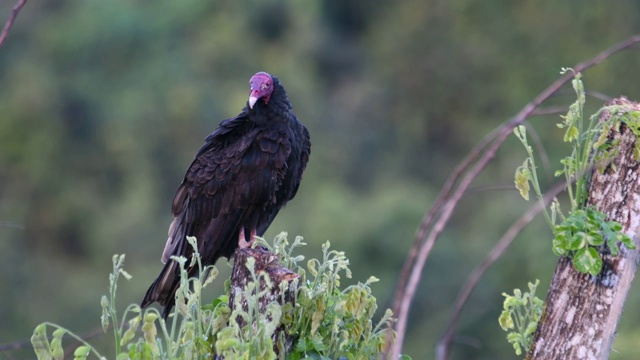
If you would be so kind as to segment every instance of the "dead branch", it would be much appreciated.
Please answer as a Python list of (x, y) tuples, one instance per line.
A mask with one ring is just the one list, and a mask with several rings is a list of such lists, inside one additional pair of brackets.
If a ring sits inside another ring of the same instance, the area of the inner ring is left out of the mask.
[[(417, 257), (419, 248), (419, 245), (426, 235), (427, 230), (456, 183), (460, 177), (482, 152), (487, 145), (494, 139), (497, 134), (497, 129), (482, 139), (470, 152), (467, 156), (456, 168), (447, 180), (443, 188), (435, 201), (433, 206), (425, 216), (422, 221), (417, 231), (414, 244), (411, 248), (404, 265), (396, 287), (394, 302), (392, 307), (394, 314), (398, 314), (398, 309), (400, 308), (403, 297), (397, 295), (403, 293), (408, 279)], [(388, 352), (394, 339), (390, 335), (387, 340), (385, 353)]]
[(563, 182), (556, 185), (544, 195), (542, 203), (538, 201), (525, 212), (504, 234), (496, 244), (484, 261), (470, 273), (455, 302), (453, 312), (451, 318), (443, 335), (436, 348), (436, 360), (444, 360), (448, 358), (450, 347), (454, 337), (455, 331), (455, 327), (464, 307), (472, 293), (482, 277), (486, 272), (504, 253), (516, 238), (524, 229), (543, 209), (543, 205), (546, 206), (560, 193), (565, 189), (567, 183)]
[(4, 227), (8, 228), (12, 228), (20, 230), (25, 230), (25, 226), (22, 224), (10, 222), (0, 222), (0, 228)]
[[(387, 338), (386, 358), (397, 359), (400, 354), (406, 331), (409, 310), (422, 274), (425, 263), (442, 231), (446, 225), (459, 201), (470, 185), (493, 157), (502, 144), (511, 133), (514, 127), (521, 124), (545, 101), (573, 78), (573, 74), (569, 72), (558, 79), (540, 93), (529, 103), (511, 120), (500, 128), (497, 133), (483, 139), (481, 143), (477, 145), (456, 169), (448, 180), (434, 204), (421, 223), (416, 234), (415, 240), (403, 267), (403, 271), (399, 280), (393, 304), (393, 308), (398, 320), (395, 326), (396, 339), (394, 343), (392, 335)], [(573, 68), (576, 72), (582, 72), (600, 63), (615, 54), (640, 43), (640, 33), (603, 51), (587, 61), (576, 64)], [(456, 184), (464, 172), (465, 175), (460, 182)], [(479, 159), (471, 166), (479, 156)]]
[[(538, 151), (540, 160), (545, 171), (544, 173), (547, 174), (547, 180), (551, 181), (552, 173), (551, 169), (551, 165), (548, 154), (547, 155), (546, 149), (543, 145), (537, 131), (533, 126), (529, 126), (529, 124), (525, 124), (526, 128), (527, 128), (527, 132), (530, 136), (535, 146), (535, 149)], [(530, 115), (534, 116), (535, 111)]]
[(27, 0), (19, 0), (13, 8), (11, 14), (9, 18), (6, 22), (0, 35), (0, 48), (8, 36), (8, 34), (19, 13), (25, 4), (26, 4)]
[[(0, 352), (20, 350), (30, 348), (28, 349), (32, 349), (33, 345), (30, 340), (24, 340), (10, 343), (0, 344)], [(106, 334), (102, 327), (98, 327), (88, 332), (83, 335), (79, 335), (80, 338), (86, 341)], [(74, 344), (65, 349), (65, 354), (70, 353), (69, 349), (73, 349), (77, 348), (78, 344), (75, 339), (71, 338)], [(46, 337), (50, 341), (54, 338), (51, 335)], [(10, 355), (4, 354), (3, 355), (10, 357)], [(109, 325), (109, 329), (113, 326)], [(64, 336), (68, 338), (68, 335)]]

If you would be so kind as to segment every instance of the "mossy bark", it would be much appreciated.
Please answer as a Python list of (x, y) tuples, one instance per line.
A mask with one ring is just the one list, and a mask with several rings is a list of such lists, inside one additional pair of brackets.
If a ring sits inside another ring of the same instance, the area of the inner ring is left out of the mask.
[[(624, 232), (631, 237), (636, 245), (636, 250), (630, 250), (621, 245), (621, 252), (616, 256), (611, 255), (604, 246), (599, 251), (603, 259), (603, 269), (599, 275), (593, 276), (575, 271), (569, 258), (563, 257), (559, 261), (552, 279), (543, 314), (535, 334), (527, 359), (607, 359), (613, 342), (616, 330), (630, 286), (636, 272), (640, 255), (640, 183), (639, 164), (634, 155), (636, 137), (631, 130), (623, 124), (619, 129), (612, 129), (608, 137), (618, 148), (618, 154), (603, 172), (594, 171), (589, 187), (588, 206), (594, 206), (607, 215), (607, 221), (613, 220), (622, 224)], [(631, 102), (624, 98), (612, 100), (608, 105), (623, 105), (632, 110), (640, 110), (640, 104)], [(610, 113), (604, 111), (600, 120), (605, 121), (611, 117)]]
[[(229, 305), (232, 311), (238, 302), (244, 311), (248, 310), (247, 300), (243, 297), (237, 302), (236, 297), (244, 294), (248, 282), (253, 281), (252, 273), (246, 265), (249, 258), (255, 259), (254, 272), (259, 278), (259, 284), (256, 291), (260, 292), (265, 289), (270, 289), (266, 294), (258, 299), (258, 309), (259, 313), (265, 313), (268, 305), (274, 301), (285, 308), (285, 304), (295, 305), (295, 296), (298, 286), (298, 280), (300, 275), (283, 266), (279, 260), (278, 256), (260, 248), (238, 248), (235, 253), (235, 259), (231, 277), (231, 287)], [(288, 353), (293, 343), (293, 337), (287, 334), (283, 325), (279, 325), (272, 336), (275, 354), (284, 354)], [(238, 316), (239, 325), (243, 327), (249, 325), (242, 323), (242, 319)], [(260, 274), (267, 274), (270, 281), (266, 281)]]

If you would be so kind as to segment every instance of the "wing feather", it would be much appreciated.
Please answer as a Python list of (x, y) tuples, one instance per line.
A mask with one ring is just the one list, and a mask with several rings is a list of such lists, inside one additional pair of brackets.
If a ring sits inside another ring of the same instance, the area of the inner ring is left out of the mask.
[[(207, 138), (207, 144), (201, 149), (189, 168), (173, 200), (172, 210), (175, 217), (163, 255), (163, 261), (174, 255), (189, 257), (193, 254), (190, 246), (184, 246), (186, 236), (196, 236), (201, 253), (213, 253), (212, 261), (223, 255), (220, 250), (229, 246), (231, 241), (236, 241), (241, 225), (253, 217), (252, 213), (276, 200), (276, 193), (284, 180), (286, 172), (286, 160), (290, 154), (291, 148), (289, 132), (283, 131), (264, 131), (258, 128), (242, 129), (239, 124), (250, 125), (250, 123), (240, 121), (233, 126), (222, 126)], [(231, 130), (239, 131), (244, 135), (235, 141), (227, 138), (233, 134)]]

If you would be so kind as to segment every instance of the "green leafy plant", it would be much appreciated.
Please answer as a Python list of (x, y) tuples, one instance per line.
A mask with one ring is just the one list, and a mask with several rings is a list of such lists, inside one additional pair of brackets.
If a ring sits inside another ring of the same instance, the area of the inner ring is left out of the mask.
[[(565, 176), (570, 207), (567, 216), (563, 214), (559, 200), (554, 199), (548, 209), (543, 202), (543, 214), (553, 233), (552, 249), (556, 255), (570, 257), (575, 270), (595, 276), (601, 272), (603, 264), (600, 250), (607, 249), (614, 256), (619, 253), (619, 242), (630, 249), (634, 249), (635, 245), (627, 234), (622, 233), (622, 225), (614, 221), (607, 221), (605, 214), (591, 206), (586, 206), (590, 176), (594, 169), (601, 171), (608, 167), (613, 167), (612, 159), (618, 154), (617, 142), (609, 138), (610, 129), (619, 128), (623, 122), (633, 131), (636, 136), (640, 135), (640, 111), (629, 111), (618, 106), (605, 106), (590, 117), (588, 122), (584, 121), (585, 89), (579, 73), (575, 73), (572, 85), (576, 95), (576, 100), (571, 106), (558, 127), (565, 130), (563, 140), (571, 144), (572, 150), (571, 155), (561, 160), (562, 168), (555, 173), (556, 176)], [(529, 293), (522, 294), (517, 288), (512, 296), (505, 294), (504, 308), (499, 319), (500, 326), (506, 331), (513, 330), (506, 337), (513, 345), (517, 355), (522, 354), (522, 350), (528, 348), (541, 314), (543, 302), (534, 296), (538, 284), (537, 280), (535, 284), (529, 283)], [(528, 155), (523, 164), (515, 172), (515, 185), (524, 199), (528, 201), (531, 187), (540, 203), (544, 201), (537, 174), (537, 168), (533, 151), (527, 140), (526, 127), (518, 125), (513, 132), (523, 145)], [(613, 115), (605, 122), (598, 121), (605, 110)], [(634, 156), (640, 160), (640, 142), (636, 141)], [(573, 69), (563, 69), (563, 73)]]
[(606, 244), (612, 255), (617, 255), (619, 251), (618, 242), (622, 243), (628, 248), (635, 247), (629, 236), (621, 232), (623, 226), (617, 222), (604, 220), (606, 215), (590, 206), (573, 212), (559, 225), (555, 226), (555, 237), (553, 241), (553, 250), (556, 255), (564, 255), (573, 253), (573, 263), (576, 269), (581, 272), (596, 275), (602, 270), (602, 260), (595, 247)]
[(340, 290), (341, 276), (351, 278), (352, 274), (349, 268), (349, 261), (343, 252), (330, 249), (330, 243), (326, 242), (322, 247), (322, 260), (310, 259), (306, 264), (306, 269), (299, 265), (305, 258), (292, 256), (291, 251), (298, 246), (303, 245), (302, 238), (297, 237), (290, 248), (285, 233), (275, 237), (273, 246), (259, 239), (260, 243), (272, 252), (279, 255), (282, 263), (301, 275), (301, 282), (297, 295), (295, 308), (287, 309), (287, 332), (296, 335), (295, 350), (286, 357), (293, 360), (309, 358), (318, 359), (377, 359), (382, 352), (387, 331), (392, 319), (391, 310), (387, 309), (379, 322), (374, 326), (372, 319), (377, 309), (376, 298), (372, 295), (370, 285), (379, 280), (372, 276), (364, 283), (359, 283)]
[(499, 318), (499, 323), (502, 329), (508, 332), (507, 336), (507, 340), (513, 345), (516, 355), (520, 355), (530, 347), (532, 336), (536, 329), (542, 313), (543, 301), (534, 295), (539, 284), (539, 279), (534, 283), (528, 283), (529, 291), (524, 293), (519, 289), (514, 289), (514, 295), (502, 294), (505, 298), (503, 305), (503, 310)]
[[(633, 130), (636, 135), (640, 134), (640, 116), (637, 112), (621, 111), (620, 106), (605, 106), (590, 117), (588, 123), (584, 119), (585, 92), (580, 73), (575, 73), (572, 83), (577, 99), (570, 107), (566, 115), (562, 116), (563, 121), (556, 125), (565, 130), (563, 140), (573, 145), (571, 155), (561, 160), (562, 169), (555, 172), (556, 176), (564, 175), (567, 183), (567, 193), (570, 204), (570, 210), (566, 216), (562, 212), (559, 201), (555, 198), (548, 210), (545, 206), (543, 213), (554, 234), (552, 247), (555, 254), (570, 257), (576, 270), (594, 275), (600, 274), (603, 262), (597, 248), (605, 245), (614, 256), (619, 252), (618, 242), (630, 249), (636, 248), (629, 236), (621, 232), (622, 226), (616, 221), (606, 221), (606, 215), (592, 207), (586, 207), (590, 175), (593, 169), (603, 170), (608, 166), (613, 166), (611, 161), (617, 154), (616, 141), (610, 141), (608, 137), (610, 130), (624, 122)], [(533, 151), (527, 140), (525, 126), (519, 126), (514, 129), (514, 133), (524, 146), (528, 156), (515, 173), (515, 185), (524, 199), (528, 199), (531, 186), (540, 202), (544, 200), (539, 184)], [(598, 121), (603, 110), (615, 115), (605, 122)], [(640, 159), (640, 148), (638, 144), (635, 152)], [(563, 69), (563, 73), (567, 71), (574, 71), (571, 69)]]
[[(230, 296), (229, 280), (226, 284), (226, 292), (210, 303), (202, 305), (201, 292), (218, 274), (216, 267), (202, 267), (194, 238), (187, 238), (196, 251), (192, 259), (173, 258), (181, 264), (181, 283), (177, 292), (176, 307), (166, 323), (157, 310), (152, 308), (142, 312), (138, 305), (130, 304), (119, 318), (115, 305), (117, 285), (120, 275), (129, 280), (130, 276), (123, 268), (125, 255), (114, 255), (113, 270), (109, 277), (109, 295), (101, 298), (102, 313), (101, 322), (105, 332), (112, 328), (117, 360), (168, 359), (211, 359), (215, 354), (223, 356), (225, 360), (244, 359), (376, 359), (381, 355), (386, 333), (393, 318), (389, 309), (375, 325), (372, 320), (377, 308), (376, 300), (371, 293), (370, 285), (378, 280), (372, 277), (365, 282), (340, 289), (341, 276), (351, 277), (348, 260), (343, 252), (331, 250), (328, 241), (322, 248), (322, 260), (314, 259), (307, 261), (305, 269), (299, 264), (305, 260), (302, 255), (292, 255), (295, 248), (305, 245), (300, 236), (290, 245), (286, 233), (282, 233), (270, 244), (259, 238), (258, 244), (266, 247), (279, 256), (283, 265), (301, 274), (295, 305), (270, 303), (265, 313), (258, 312), (256, 304), (265, 290), (256, 289), (260, 279), (269, 282), (268, 275), (254, 272), (251, 259), (246, 264), (252, 277), (237, 300), (244, 298), (249, 306), (247, 312), (237, 303), (232, 311), (228, 304)], [(31, 341), (38, 360), (64, 358), (62, 340), (65, 335), (80, 343), (74, 354), (76, 360), (92, 358), (107, 359), (96, 348), (67, 329), (51, 323), (42, 323), (35, 328)], [(273, 346), (273, 333), (281, 324), (295, 340), (293, 349), (285, 355), (283, 346)], [(199, 267), (201, 276), (189, 279), (185, 269), (187, 261)], [(50, 339), (47, 335), (48, 327), (54, 329)], [(248, 325), (240, 327), (238, 319)]]
[[(101, 323), (105, 333), (111, 328), (113, 329), (116, 360), (137, 359), (176, 359), (206, 357), (212, 354), (212, 347), (208, 337), (217, 323), (212, 319), (211, 310), (200, 308), (200, 295), (203, 288), (213, 281), (217, 274), (215, 267), (202, 267), (197, 249), (191, 263), (197, 263), (202, 272), (200, 278), (188, 278), (185, 268), (187, 258), (172, 258), (181, 264), (181, 283), (177, 293), (177, 305), (170, 324), (162, 319), (157, 309), (151, 308), (142, 312), (138, 304), (128, 305), (120, 318), (117, 313), (116, 302), (117, 284), (121, 274), (127, 280), (132, 277), (123, 268), (126, 255), (113, 255), (113, 271), (109, 276), (109, 296), (103, 296), (100, 302), (102, 308)], [(46, 322), (37, 326), (31, 339), (32, 344), (39, 360), (46, 359), (63, 359), (62, 337), (66, 335), (81, 343), (74, 353), (75, 359), (89, 359), (91, 354), (100, 359), (107, 359), (96, 348), (69, 330), (58, 325)], [(54, 327), (53, 340), (49, 342), (47, 335), (47, 327)], [(189, 243), (195, 248), (195, 238), (188, 238)], [(158, 336), (158, 327), (160, 327), (160, 336)]]

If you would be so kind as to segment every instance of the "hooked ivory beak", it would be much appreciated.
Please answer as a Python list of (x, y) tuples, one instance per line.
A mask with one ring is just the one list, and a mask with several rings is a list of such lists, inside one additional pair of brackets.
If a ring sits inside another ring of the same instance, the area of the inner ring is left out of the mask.
[(251, 94), (249, 98), (249, 106), (251, 110), (257, 101), (258, 99), (258, 98), (252, 94)]

